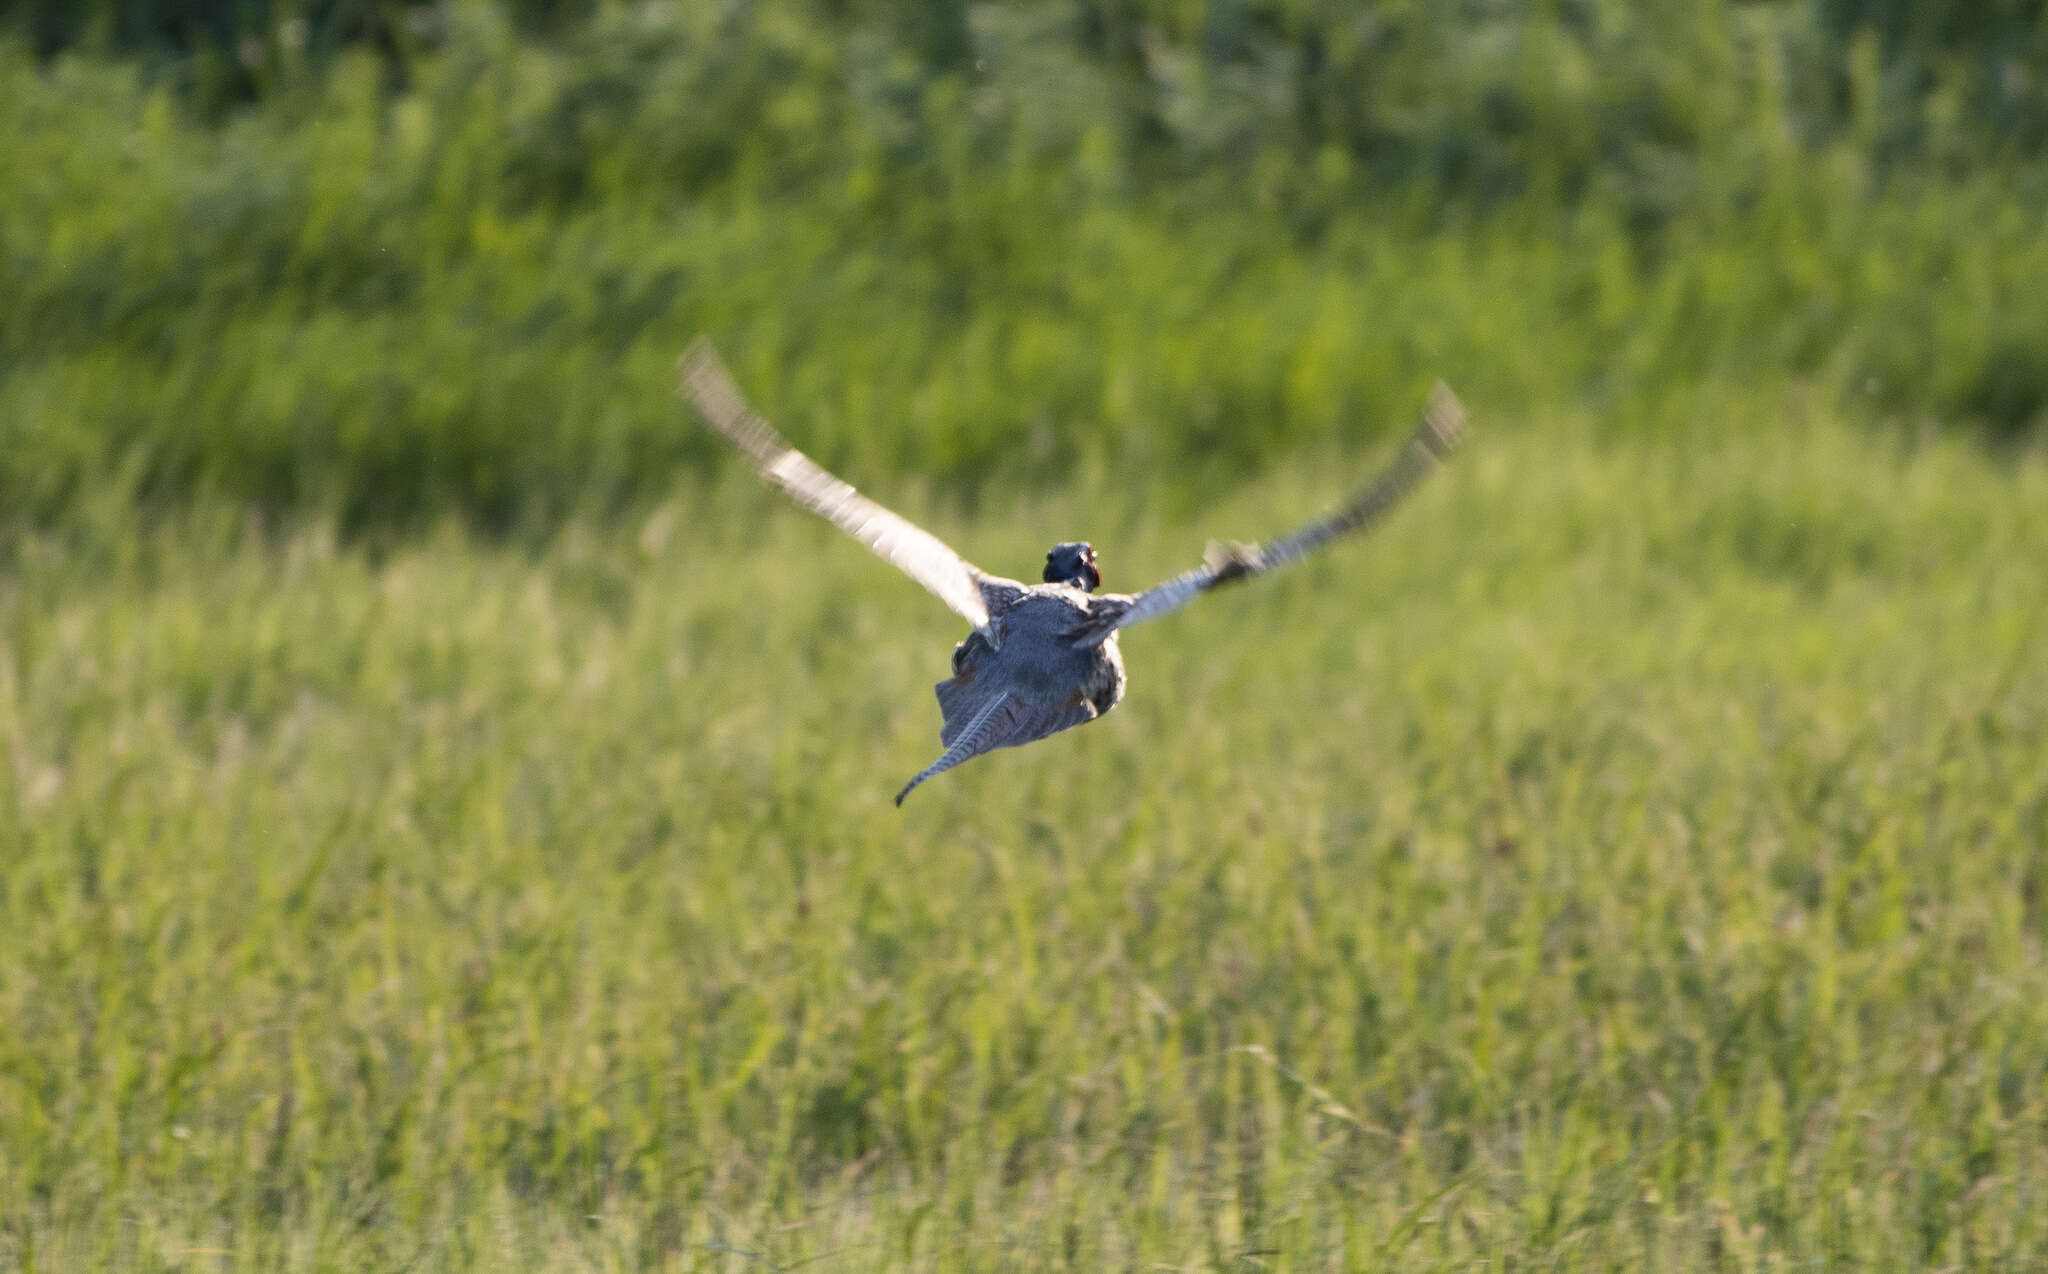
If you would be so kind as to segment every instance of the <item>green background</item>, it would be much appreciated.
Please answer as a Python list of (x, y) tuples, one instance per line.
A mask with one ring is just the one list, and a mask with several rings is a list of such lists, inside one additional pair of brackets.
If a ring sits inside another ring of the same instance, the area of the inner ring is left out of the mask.
[[(304, 4), (107, 2), (0, 9), (0, 1269), (385, 1271), (395, 1269), (2031, 1270), (2048, 1261), (2048, 462), (2048, 37), (2041, 4), (1741, 3)], [(1277, 533), (1346, 495), (1384, 457), (1440, 375), (1472, 409), (1469, 446), (1377, 534), (1129, 635), (1130, 699), (1103, 722), (949, 772), (896, 811), (889, 796), (938, 751), (931, 691), (961, 626), (919, 589), (754, 481), (671, 395), (675, 355), (701, 331), (794, 442), (992, 570), (1028, 576), (1055, 540), (1094, 539), (1110, 588), (1139, 588), (1197, 561), (1205, 539)]]

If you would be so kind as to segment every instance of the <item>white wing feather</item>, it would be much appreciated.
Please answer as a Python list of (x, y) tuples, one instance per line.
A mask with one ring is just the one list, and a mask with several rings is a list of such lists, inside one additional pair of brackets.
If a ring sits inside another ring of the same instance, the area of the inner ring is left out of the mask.
[(1459, 445), (1467, 414), (1449, 387), (1438, 381), (1427, 401), (1419, 424), (1403, 452), (1362, 491), (1338, 509), (1287, 536), (1262, 545), (1231, 547), (1211, 555), (1211, 561), (1131, 597), (1115, 615), (1115, 627), (1120, 628), (1171, 614), (1213, 587), (1272, 571), (1299, 559), (1332, 539), (1363, 529), (1379, 520)]
[(1017, 587), (980, 571), (932, 534), (864, 496), (788, 444), (765, 419), (749, 407), (709, 341), (701, 337), (686, 350), (679, 363), (680, 389), (709, 424), (747, 454), (763, 477), (784, 490), (800, 505), (840, 527), (882, 558), (911, 577), (978, 629), (988, 624), (989, 614), (983, 585)]

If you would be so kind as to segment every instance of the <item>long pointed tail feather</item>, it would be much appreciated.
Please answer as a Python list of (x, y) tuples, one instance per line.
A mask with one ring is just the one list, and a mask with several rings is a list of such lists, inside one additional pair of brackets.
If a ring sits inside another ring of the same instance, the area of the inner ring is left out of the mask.
[(1013, 724), (1017, 703), (1013, 696), (1005, 694), (994, 698), (971, 717), (941, 756), (912, 779), (894, 798), (899, 808), (909, 793), (924, 782), (999, 744)]

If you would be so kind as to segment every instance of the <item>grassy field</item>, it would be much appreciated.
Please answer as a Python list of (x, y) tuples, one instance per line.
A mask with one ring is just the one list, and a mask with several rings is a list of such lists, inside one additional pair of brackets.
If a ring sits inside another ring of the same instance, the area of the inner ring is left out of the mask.
[[(2048, 1257), (2048, 74), (2043, 0), (1005, 0), (26, 0), (0, 16), (0, 1271), (1010, 1270), (2030, 1271)], [(1195, 562), (1206, 540), (1288, 529), (1372, 472), (1437, 375), (1471, 402), (1473, 444), (1382, 533), (1128, 637), (1132, 694), (1109, 719), (889, 797), (939, 749), (932, 691), (962, 626), (914, 586), (751, 481), (670, 396), (673, 358), (701, 330), (799, 444), (995, 570), (1030, 575), (1054, 540), (1095, 539), (1112, 589), (1138, 588)]]
[[(642, 521), (573, 524), (538, 549), (477, 538), (454, 523), (373, 551), (308, 518), (269, 532), (237, 505), (203, 500), (148, 528), (112, 516), (7, 541), (0, 611), (0, 1266), (25, 1270), (693, 1269), (1782, 1270), (2038, 1269), (2048, 1258), (2048, 614), (2048, 465), (1848, 427), (1796, 393), (1700, 404), (1705, 426), (1633, 440), (1571, 415), (1530, 421), (1478, 400), (1472, 448), (1379, 536), (1130, 636), (1131, 698), (1102, 724), (964, 766), (892, 809), (895, 787), (937, 750), (931, 694), (960, 626), (911, 584), (750, 483), (686, 484)], [(1054, 538), (1093, 536), (1114, 587), (1139, 585), (1191, 561), (1207, 535), (1259, 535), (1338, 495), (1373, 454), (1301, 454), (1196, 514), (1172, 512), (1149, 474), (964, 508), (888, 480), (869, 483), (995, 569), (1027, 571)]]

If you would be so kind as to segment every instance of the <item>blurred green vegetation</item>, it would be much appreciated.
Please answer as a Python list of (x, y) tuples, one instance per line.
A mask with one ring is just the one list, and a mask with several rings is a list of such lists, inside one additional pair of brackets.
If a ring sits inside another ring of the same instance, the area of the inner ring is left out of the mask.
[[(570, 527), (538, 552), (445, 527), (373, 557), (318, 520), (271, 537), (227, 505), (120, 531), (102, 562), (29, 532), (0, 565), (0, 1267), (27, 1271), (758, 1270), (1827, 1271), (2040, 1270), (2048, 1252), (2048, 518), (2048, 463), (1992, 457), (1961, 438), (1889, 447), (1795, 399), (1793, 430), (1738, 416), (1723, 435), (1587, 442), (1569, 417), (1486, 434), (1377, 536), (1127, 636), (1131, 696), (1101, 723), (961, 766), (894, 809), (889, 797), (938, 747), (931, 691), (960, 625), (916, 586), (748, 477), (686, 487), (640, 521)], [(1208, 534), (1256, 535), (1344, 492), (1353, 468), (1300, 456), (1180, 523), (1113, 481), (934, 518), (935, 529), (989, 567), (1017, 569), (1074, 527), (1101, 540), (1113, 584), (1142, 584), (1187, 564)]]
[(494, 528), (545, 528), (642, 503), (712, 452), (667, 395), (671, 356), (698, 329), (717, 335), (764, 407), (826, 461), (864, 475), (908, 471), (970, 496), (997, 473), (1044, 481), (1082, 465), (1175, 474), (1196, 491), (1313, 438), (1365, 439), (1398, 420), (1430, 377), (1451, 377), (1484, 412), (1590, 404), (1616, 433), (1720, 428), (1722, 395), (1813, 385), (1850, 418), (2035, 438), (2048, 399), (2048, 48), (2038, 3), (1244, 3), (567, 5), (107, 3), (12, 8), (0, 69), (0, 525), (54, 524), (96, 501), (161, 508), (209, 491), (274, 511), (334, 512), (346, 528), (420, 524), (452, 509)]
[[(0, 12), (0, 1269), (1781, 1270), (2039, 1269), (2048, 1258), (2048, 518), (2048, 56), (2041, 3), (1115, 0), (990, 4), (31, 0)], [(739, 472), (669, 394), (672, 358), (701, 329), (794, 439), (994, 570), (1027, 573), (1052, 539), (1097, 538), (1112, 588), (1139, 587), (1191, 563), (1208, 535), (1258, 536), (1337, 499), (1440, 375), (1471, 400), (1475, 443), (1381, 535), (1130, 636), (1131, 699), (1104, 722), (949, 773), (897, 812), (887, 798), (936, 748), (931, 686), (959, 625), (888, 568)]]

